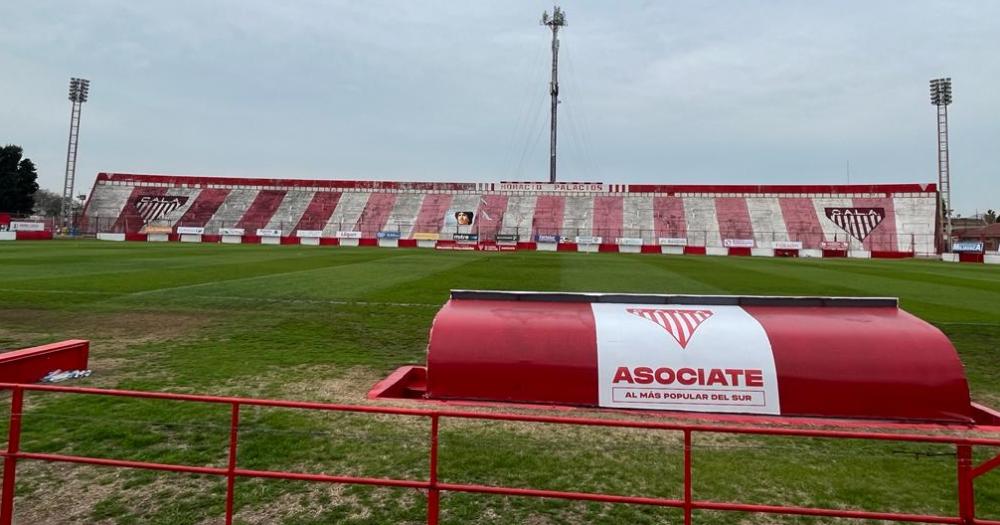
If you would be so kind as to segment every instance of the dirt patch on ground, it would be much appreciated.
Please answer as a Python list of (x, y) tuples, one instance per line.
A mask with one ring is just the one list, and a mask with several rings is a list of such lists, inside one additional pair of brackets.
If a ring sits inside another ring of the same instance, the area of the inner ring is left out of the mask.
[(123, 352), (134, 346), (187, 337), (210, 326), (213, 321), (200, 316), (171, 313), (138, 312), (104, 313), (17, 309), (1, 311), (5, 321), (0, 326), (0, 339), (7, 347), (14, 348), (51, 343), (69, 339), (83, 339), (91, 341), (89, 365), (95, 374), (87, 381), (87, 386), (100, 387), (113, 387), (124, 377), (128, 376), (127, 367), (131, 364), (130, 360), (122, 356)]
[[(112, 519), (95, 520), (91, 513), (97, 504), (121, 490), (112, 473), (99, 472), (95, 469), (63, 464), (54, 464), (31, 462), (21, 462), (18, 467), (18, 483), (21, 490), (15, 504), (15, 524), (32, 524), (55, 523), (71, 525), (82, 525), (86, 524), (101, 525), (114, 523)], [(30, 490), (35, 486), (39, 490)]]
[(66, 339), (85, 339), (110, 345), (119, 344), (131, 344), (178, 338), (199, 330), (210, 324), (211, 320), (195, 315), (157, 312), (128, 312), (106, 313), (21, 309), (2, 310), (4, 321), (0, 329), (0, 340), (25, 341), (56, 341)]
[[(137, 484), (129, 472), (77, 465), (53, 464), (26, 461), (19, 464), (18, 479), (20, 493), (15, 506), (15, 523), (24, 525), (43, 524), (78, 525), (109, 525), (117, 523), (126, 516), (139, 517), (155, 515), (170, 504), (172, 500), (182, 500), (193, 495), (210, 491), (213, 484), (224, 483), (222, 479), (203, 476), (160, 474), (148, 481)], [(205, 523), (222, 523), (222, 517)], [(104, 503), (105, 509), (97, 508)], [(115, 503), (110, 506), (106, 505), (110, 501)]]
[[(283, 494), (275, 500), (243, 507), (235, 513), (235, 521), (252, 525), (271, 525), (298, 516), (313, 518), (337, 508), (342, 508), (342, 520), (349, 522), (372, 519), (372, 508), (412, 508), (416, 503), (417, 491), (378, 489), (371, 490), (367, 503), (351, 493), (347, 486), (335, 484), (311, 483), (301, 491)], [(200, 525), (208, 525), (216, 522), (207, 520)]]

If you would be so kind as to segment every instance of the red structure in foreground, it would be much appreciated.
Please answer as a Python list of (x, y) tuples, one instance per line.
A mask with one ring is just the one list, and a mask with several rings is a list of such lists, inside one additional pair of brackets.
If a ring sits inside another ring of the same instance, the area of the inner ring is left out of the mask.
[(83, 340), (67, 340), (61, 342), (0, 353), (0, 382), (7, 383), (31, 383), (38, 382), (48, 373), (58, 369), (65, 370), (82, 370), (88, 368), (89, 348), (89, 341)]
[[(8, 443), (4, 458), (2, 493), (0, 497), (0, 525), (10, 525), (13, 521), (17, 463), (26, 460), (69, 463), (217, 476), (227, 479), (225, 524), (232, 524), (236, 481), (240, 478), (260, 478), (419, 489), (427, 494), (427, 524), (436, 525), (440, 517), (440, 496), (443, 491), (657, 506), (682, 509), (685, 524), (692, 524), (694, 510), (728, 511), (783, 515), (815, 516), (928, 523), (1000, 525), (1000, 521), (976, 519), (975, 479), (1000, 466), (1000, 454), (977, 465), (973, 459), (973, 447), (1000, 447), (1000, 439), (971, 437), (967, 426), (965, 435), (943, 435), (939, 433), (913, 433), (911, 425), (883, 425), (880, 430), (850, 431), (779, 427), (734, 426), (656, 421), (641, 421), (473, 412), (448, 410), (358, 406), (243, 398), (13, 384), (0, 384), (0, 389), (12, 391)], [(696, 499), (692, 487), (694, 472), (692, 444), (698, 435), (706, 433), (862, 440), (940, 444), (954, 446), (956, 461), (957, 515), (950, 516), (714, 501)], [(440, 422), (449, 419), (526, 422), (541, 424), (640, 429), (659, 432), (677, 432), (683, 434), (683, 499), (482, 485), (442, 481), (438, 475)], [(25, 394), (34, 390), (69, 395), (96, 395), (195, 403), (223, 404), (231, 407), (228, 462), (225, 468), (29, 452), (20, 447)], [(241, 408), (247, 406), (390, 415), (430, 419), (428, 476), (424, 479), (398, 479), (242, 469), (238, 465)], [(984, 430), (1000, 431), (999, 426)]]
[(971, 403), (964, 371), (952, 344), (937, 328), (900, 309), (895, 298), (856, 298), (762, 297), (455, 291), (435, 319), (430, 334), (426, 370), (407, 366), (376, 387), (371, 396), (568, 406), (803, 417), (993, 424), (995, 414)]

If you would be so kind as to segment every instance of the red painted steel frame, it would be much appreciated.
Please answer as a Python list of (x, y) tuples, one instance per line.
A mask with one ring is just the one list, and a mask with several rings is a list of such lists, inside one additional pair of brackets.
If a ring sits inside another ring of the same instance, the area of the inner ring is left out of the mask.
[[(218, 476), (226, 478), (225, 524), (232, 525), (236, 478), (264, 478), (418, 489), (427, 491), (427, 524), (439, 523), (440, 492), (457, 492), (659, 506), (683, 510), (685, 524), (693, 523), (693, 510), (706, 510), (930, 523), (1000, 525), (1000, 521), (975, 519), (974, 479), (1000, 466), (1000, 455), (975, 466), (972, 453), (974, 446), (1000, 447), (1000, 439), (927, 434), (714, 425), (492, 413), (350, 405), (150, 392), (0, 383), (0, 390), (12, 390), (8, 443), (4, 458), (2, 490), (0, 497), (0, 525), (10, 525), (13, 519), (17, 460), (35, 460)], [(958, 516), (945, 516), (696, 500), (693, 495), (692, 441), (694, 433), (716, 433), (814, 438), (829, 438), (947, 444), (956, 448)], [(684, 476), (683, 499), (676, 499), (440, 482), (438, 478), (439, 427), (441, 418), (481, 420), (674, 431), (684, 433)], [(210, 467), (27, 452), (20, 450), (24, 396), (26, 391), (36, 391), (220, 404), (229, 404), (231, 409), (227, 468)], [(430, 419), (429, 471), (428, 480), (377, 478), (240, 469), (237, 464), (241, 406), (269, 407), (421, 417)]]
[(48, 373), (58, 369), (65, 370), (80, 370), (88, 368), (89, 346), (89, 340), (67, 340), (56, 343), (26, 348), (0, 353), (0, 382), (19, 383), (33, 383), (39, 381)]

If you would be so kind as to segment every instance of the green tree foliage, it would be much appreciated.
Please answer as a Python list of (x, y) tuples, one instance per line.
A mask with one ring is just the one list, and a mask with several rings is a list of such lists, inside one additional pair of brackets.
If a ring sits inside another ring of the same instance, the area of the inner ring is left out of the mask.
[(18, 214), (31, 214), (35, 205), (33, 196), (38, 189), (36, 169), (32, 161), (26, 158), (22, 158), (23, 152), (21, 146), (7, 145), (0, 148), (0, 211)]
[[(56, 217), (62, 214), (63, 198), (60, 194), (44, 189), (39, 189), (34, 195), (34, 213), (50, 217)], [(82, 212), (84, 202), (87, 195), (80, 195), (72, 202), (72, 210), (75, 215)]]
[(39, 189), (34, 195), (34, 213), (51, 217), (55, 217), (60, 215), (62, 208), (62, 196), (46, 189)]
[(996, 223), (998, 218), (997, 210), (989, 209), (983, 216), (986, 223), (991, 224)]

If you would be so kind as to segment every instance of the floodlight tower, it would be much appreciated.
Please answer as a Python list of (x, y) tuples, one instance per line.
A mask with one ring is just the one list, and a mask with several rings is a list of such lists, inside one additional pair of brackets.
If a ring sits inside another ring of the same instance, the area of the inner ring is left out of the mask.
[(69, 99), (72, 103), (70, 124), (62, 205), (62, 225), (69, 228), (72, 215), (76, 166), (81, 112), (83, 103), (87, 101), (89, 92), (89, 80), (74, 77), (70, 79), (69, 90)]
[(950, 182), (950, 164), (948, 134), (948, 107), (952, 101), (952, 90), (951, 77), (934, 79), (930, 80), (930, 94), (931, 102), (937, 109), (938, 170), (939, 210), (939, 217), (940, 223), (944, 229), (944, 240), (941, 244), (942, 250), (950, 248), (952, 231), (951, 215), (952, 217)]
[(559, 45), (558, 34), (559, 28), (566, 25), (565, 14), (558, 6), (554, 6), (552, 16), (545, 10), (541, 20), (541, 24), (549, 27), (552, 32), (552, 65), (550, 86), (551, 104), (550, 145), (550, 172), (549, 183), (556, 183), (557, 149), (557, 112), (559, 88), (558, 81), (558, 55)]

